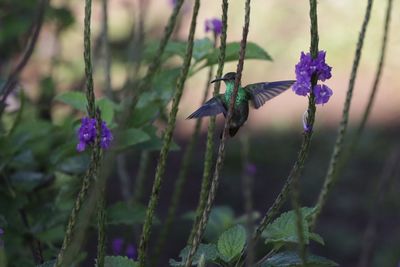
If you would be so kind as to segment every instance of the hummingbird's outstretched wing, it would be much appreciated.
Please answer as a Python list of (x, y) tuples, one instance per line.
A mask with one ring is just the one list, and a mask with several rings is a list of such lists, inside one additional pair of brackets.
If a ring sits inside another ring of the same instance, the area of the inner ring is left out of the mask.
[(212, 98), (205, 103), (198, 109), (189, 116), (188, 115), (187, 119), (198, 118), (206, 116), (214, 116), (219, 114), (222, 113), (226, 116), (227, 111), (222, 100), (222, 96), (221, 94), (217, 96)]
[(257, 110), (260, 107), (267, 101), (278, 95), (288, 89), (295, 81), (296, 80), (289, 80), (285, 81), (267, 82), (260, 83), (250, 84), (244, 87), (245, 90), (251, 95), (251, 99), (254, 106)]

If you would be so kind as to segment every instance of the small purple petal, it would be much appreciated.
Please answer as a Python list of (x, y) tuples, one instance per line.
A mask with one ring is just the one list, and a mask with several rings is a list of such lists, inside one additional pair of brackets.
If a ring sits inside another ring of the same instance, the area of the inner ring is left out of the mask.
[(301, 82), (297, 81), (293, 84), (292, 89), (297, 95), (306, 96), (310, 91), (311, 84), (308, 82)]
[(124, 241), (122, 238), (114, 238), (112, 241), (112, 248), (114, 255), (119, 255), (121, 254)]
[(324, 104), (328, 102), (330, 98), (333, 94), (333, 92), (328, 86), (324, 85), (317, 85), (314, 87), (315, 103), (318, 104)]
[(77, 145), (76, 150), (79, 152), (83, 152), (85, 150), (86, 146), (87, 145), (83, 142), (79, 142)]
[[(96, 125), (96, 118), (83, 117), (81, 123), (81, 125), (77, 133), (79, 142), (76, 148), (78, 152), (84, 151), (88, 145), (92, 145), (94, 142), (97, 134)], [(111, 131), (108, 128), (105, 122), (103, 120), (102, 124), (100, 144), (103, 149), (107, 149), (110, 145), (113, 138)]]
[(130, 259), (136, 260), (137, 259), (138, 253), (136, 248), (133, 244), (129, 244), (126, 249), (126, 256)]
[(1, 227), (0, 229), (0, 235), (1, 237), (4, 233), (4, 231)]
[(222, 21), (220, 19), (214, 18), (213, 19), (209, 19), (205, 21), (205, 31), (207, 32), (212, 31), (213, 33), (217, 35), (221, 34), (222, 30)]
[(257, 170), (257, 168), (255, 164), (251, 163), (247, 163), (245, 167), (245, 171), (247, 175), (254, 176), (256, 174)]

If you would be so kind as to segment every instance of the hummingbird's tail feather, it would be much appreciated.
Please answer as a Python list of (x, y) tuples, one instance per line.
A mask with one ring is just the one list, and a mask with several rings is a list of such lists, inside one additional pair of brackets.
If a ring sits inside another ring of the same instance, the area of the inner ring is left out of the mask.
[(230, 137), (234, 137), (240, 128), (240, 126), (238, 127), (230, 127), (229, 129), (229, 133)]

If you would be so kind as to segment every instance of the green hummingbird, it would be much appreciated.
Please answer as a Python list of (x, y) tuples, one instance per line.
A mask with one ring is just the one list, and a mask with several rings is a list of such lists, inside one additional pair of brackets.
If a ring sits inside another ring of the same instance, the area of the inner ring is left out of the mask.
[[(287, 81), (266, 82), (254, 83), (243, 87), (239, 85), (237, 96), (235, 100), (232, 118), (229, 127), (229, 133), (230, 137), (233, 137), (248, 118), (249, 110), (249, 101), (255, 109), (259, 108), (267, 101), (278, 95), (291, 87), (295, 80), (285, 80)], [(235, 72), (228, 72), (221, 78), (216, 79), (210, 82), (213, 83), (219, 81), (224, 81), (226, 86), (226, 90), (224, 94), (219, 94), (210, 99), (186, 119), (199, 118), (206, 116), (215, 116), (221, 113), (226, 117), (227, 115), (231, 96), (234, 89), (236, 74)]]

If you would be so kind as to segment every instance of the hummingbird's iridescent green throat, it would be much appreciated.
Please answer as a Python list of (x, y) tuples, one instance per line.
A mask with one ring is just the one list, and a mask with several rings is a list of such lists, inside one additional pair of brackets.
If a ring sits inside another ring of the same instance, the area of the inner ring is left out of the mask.
[[(239, 129), (247, 120), (249, 111), (249, 102), (257, 109), (263, 105), (267, 101), (278, 95), (290, 87), (295, 81), (293, 80), (285, 80), (287, 81), (265, 82), (250, 84), (244, 87), (239, 85), (237, 97), (236, 98), (231, 121), (229, 127), (229, 133), (232, 138)], [(188, 117), (188, 119), (194, 118), (198, 118), (206, 116), (214, 116), (223, 113), (225, 117), (227, 113), (231, 96), (233, 92), (236, 75), (233, 71), (225, 74), (222, 78), (218, 78), (210, 82), (224, 81), (226, 86), (226, 90), (224, 94), (220, 94), (210, 99), (202, 106)]]

